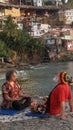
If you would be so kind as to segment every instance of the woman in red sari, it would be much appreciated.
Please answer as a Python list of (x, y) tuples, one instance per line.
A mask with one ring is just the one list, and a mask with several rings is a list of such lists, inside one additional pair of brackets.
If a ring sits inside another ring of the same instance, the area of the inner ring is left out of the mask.
[(31, 102), (31, 97), (27, 94), (23, 94), (21, 90), (22, 90), (21, 86), (17, 83), (17, 74), (15, 70), (9, 70), (6, 74), (6, 81), (2, 86), (2, 94), (3, 100), (1, 106), (1, 108), (6, 109), (19, 109), (19, 110), (29, 106)]

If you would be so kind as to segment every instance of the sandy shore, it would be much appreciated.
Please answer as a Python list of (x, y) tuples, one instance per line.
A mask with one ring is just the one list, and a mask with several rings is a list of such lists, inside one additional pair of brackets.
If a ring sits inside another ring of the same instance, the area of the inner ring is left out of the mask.
[(55, 117), (45, 119), (35, 118), (27, 120), (25, 120), (17, 122), (4, 123), (0, 123), (0, 130), (73, 130), (73, 115), (69, 115), (67, 119), (68, 120), (60, 120), (59, 118), (55, 118)]

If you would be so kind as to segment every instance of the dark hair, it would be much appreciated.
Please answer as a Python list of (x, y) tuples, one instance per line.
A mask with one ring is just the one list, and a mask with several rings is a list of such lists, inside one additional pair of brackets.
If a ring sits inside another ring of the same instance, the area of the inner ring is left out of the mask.
[(13, 73), (17, 73), (16, 70), (11, 69), (13, 70), (8, 70), (6, 73), (6, 79), (8, 82), (11, 78), (11, 76)]

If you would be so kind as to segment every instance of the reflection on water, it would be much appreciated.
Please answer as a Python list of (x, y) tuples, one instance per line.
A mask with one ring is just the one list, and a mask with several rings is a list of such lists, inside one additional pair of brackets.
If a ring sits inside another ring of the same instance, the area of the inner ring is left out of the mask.
[[(22, 85), (26, 91), (33, 95), (37, 95), (42, 96), (49, 94), (49, 93), (51, 90), (55, 85), (54, 81), (53, 83), (53, 78), (55, 74), (59, 73), (59, 72), (64, 70), (64, 71), (68, 72), (72, 77), (73, 73), (73, 62), (66, 62), (64, 63), (55, 63), (45, 64), (41, 65), (33, 66), (30, 70), (26, 71), (26, 75), (29, 79), (30, 77), (30, 80), (23, 84)], [(2, 84), (3, 80), (0, 80), (0, 84)], [(1, 79), (1, 74), (0, 77)]]

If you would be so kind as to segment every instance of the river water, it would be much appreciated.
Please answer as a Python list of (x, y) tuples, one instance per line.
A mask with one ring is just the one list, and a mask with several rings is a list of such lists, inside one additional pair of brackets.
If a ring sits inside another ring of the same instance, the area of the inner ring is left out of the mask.
[[(63, 71), (63, 70), (69, 73), (69, 75), (73, 76), (73, 62), (66, 62), (64, 63), (54, 63), (44, 64), (40, 65), (32, 66), (30, 70), (24, 70), (21, 72), (25, 73), (24, 76), (30, 79), (25, 83), (22, 83), (22, 85), (24, 88), (24, 89), (26, 92), (31, 94), (32, 95), (38, 96), (37, 95), (41, 97), (42, 96), (48, 95), (51, 90), (52, 90), (55, 85), (54, 80), (53, 82), (53, 77), (58, 73), (61, 71)], [(0, 84), (1, 86), (4, 80), (4, 74), (0, 74)]]

